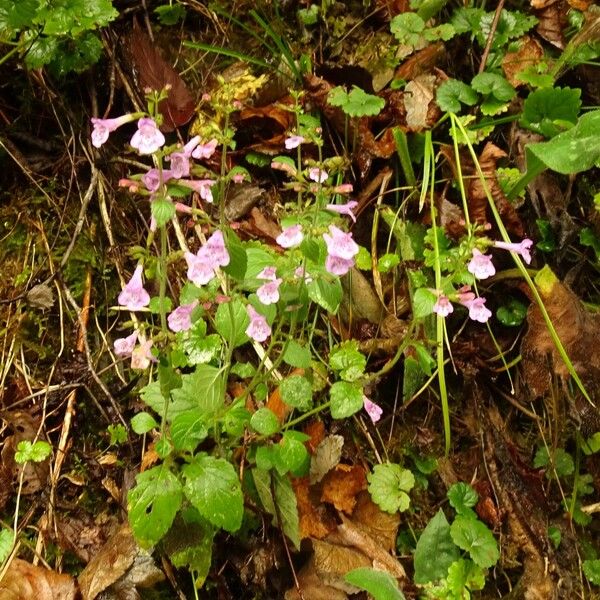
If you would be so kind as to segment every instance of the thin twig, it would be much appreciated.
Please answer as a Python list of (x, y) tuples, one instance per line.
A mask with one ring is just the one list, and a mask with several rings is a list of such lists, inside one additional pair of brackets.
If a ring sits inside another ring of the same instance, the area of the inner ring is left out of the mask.
[(485, 47), (480, 64), (478, 72), (480, 75), (485, 69), (486, 65), (497, 28), (501, 12), (504, 6), (505, 0), (499, 0), (498, 4), (496, 8), (494, 16), (488, 36)]

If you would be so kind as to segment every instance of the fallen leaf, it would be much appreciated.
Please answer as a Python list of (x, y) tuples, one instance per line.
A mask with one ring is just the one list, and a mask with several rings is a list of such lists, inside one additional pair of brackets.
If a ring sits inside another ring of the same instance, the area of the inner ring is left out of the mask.
[[(313, 420), (303, 428), (303, 432), (310, 437), (305, 444), (311, 455), (314, 455), (317, 451), (317, 449), (325, 437), (325, 425), (323, 421), (319, 420)], [(311, 468), (312, 466), (312, 458), (311, 460)]]
[(532, 67), (538, 64), (542, 58), (544, 53), (542, 47), (538, 41), (528, 36), (525, 36), (519, 40), (519, 49), (513, 52), (507, 52), (502, 61), (502, 68), (506, 78), (513, 87), (517, 87), (525, 85), (523, 81), (519, 79), (518, 75), (529, 67)]
[(401, 80), (410, 81), (425, 73), (429, 72), (439, 65), (446, 55), (446, 47), (444, 43), (440, 42), (436, 42), (420, 50), (402, 62), (400, 66), (396, 69), (395, 78)]
[(536, 31), (541, 37), (561, 50), (565, 48), (565, 40), (563, 32), (564, 28), (568, 25), (567, 14), (568, 5), (565, 0), (561, 0), (550, 4), (545, 4), (536, 14), (539, 21), (536, 27)]
[(327, 435), (318, 445), (311, 459), (310, 472), (310, 481), (311, 485), (320, 482), (326, 474), (330, 471), (339, 463), (344, 442), (343, 436), (337, 435)]
[(335, 468), (326, 475), (323, 481), (323, 490), (321, 496), (321, 501), (330, 503), (334, 505), (336, 509), (347, 514), (351, 514), (356, 504), (356, 497), (358, 493), (366, 489), (367, 485), (365, 472), (363, 467), (359, 465), (351, 466), (343, 464), (338, 464)]
[(406, 124), (410, 131), (419, 132), (430, 127), (439, 115), (430, 115), (430, 105), (435, 97), (436, 76), (428, 74), (423, 74), (408, 83), (405, 87), (404, 99), (406, 110)]
[(308, 477), (292, 479), (292, 485), (296, 496), (299, 519), (299, 524), (300, 538), (304, 539), (308, 538), (321, 539), (323, 538), (336, 528), (337, 524), (333, 515), (328, 514), (327, 509), (324, 505), (319, 505), (318, 500), (318, 495), (314, 499), (315, 491), (311, 490)]
[(349, 597), (345, 592), (323, 582), (316, 569), (315, 560), (313, 555), (308, 563), (304, 566), (298, 574), (297, 578), (300, 589), (300, 593), (296, 587), (293, 587), (286, 592), (284, 596), (285, 600), (345, 600)]
[(77, 596), (77, 586), (73, 577), (34, 565), (19, 559), (13, 559), (4, 577), (0, 582), (0, 599), (5, 600), (74, 600)]

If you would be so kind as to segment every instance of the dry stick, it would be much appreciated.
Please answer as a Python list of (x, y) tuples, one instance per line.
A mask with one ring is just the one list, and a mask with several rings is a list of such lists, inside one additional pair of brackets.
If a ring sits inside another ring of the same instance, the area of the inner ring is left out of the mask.
[(498, 4), (496, 8), (494, 16), (486, 43), (486, 45), (482, 57), (478, 72), (479, 75), (484, 72), (488, 58), (496, 31), (502, 9), (506, 0), (499, 0)]

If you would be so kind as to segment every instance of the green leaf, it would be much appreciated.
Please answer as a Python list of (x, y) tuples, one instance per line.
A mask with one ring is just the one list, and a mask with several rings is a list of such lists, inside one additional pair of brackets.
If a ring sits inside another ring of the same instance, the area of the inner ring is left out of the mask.
[(22, 0), (15, 2), (15, 0), (0, 0), (0, 33), (7, 39), (12, 38), (15, 33), (21, 29), (30, 27), (36, 14), (36, 10), (38, 7), (38, 0)]
[(222, 268), (222, 270), (238, 282), (242, 282), (246, 275), (248, 260), (246, 251), (240, 240), (232, 230), (229, 230), (227, 234), (226, 245), (230, 257), (230, 261), (228, 265)]
[(253, 376), (256, 372), (256, 368), (250, 363), (240, 363), (238, 362), (233, 365), (230, 371), (230, 374), (235, 375), (241, 379), (247, 379)]
[(283, 361), (287, 364), (294, 367), (306, 369), (310, 367), (312, 356), (309, 348), (300, 345), (299, 343), (292, 339), (288, 341), (283, 354)]
[(259, 409), (251, 416), (250, 423), (251, 427), (260, 434), (268, 436), (272, 435), (280, 430), (280, 424), (276, 415), (269, 409), (264, 407)]
[(468, 552), (475, 563), (482, 568), (489, 568), (497, 563), (499, 556), (499, 550), (495, 539), (492, 533), (486, 525), (477, 519), (470, 516), (459, 515), (455, 519), (450, 528), (451, 537), (455, 544), (460, 548)]
[(313, 403), (312, 396), (312, 387), (308, 379), (300, 375), (293, 375), (284, 379), (280, 385), (280, 393), (282, 401), (288, 405), (298, 409), (304, 412), (312, 408)]
[(596, 260), (600, 260), (600, 239), (594, 232), (591, 227), (584, 227), (579, 234), (579, 241), (583, 246), (587, 247), (591, 247), (594, 251), (596, 256)]
[(432, 314), (433, 312), (433, 307), (437, 300), (437, 296), (428, 288), (420, 288), (415, 291), (412, 299), (413, 315), (415, 319), (423, 318)]
[(386, 253), (379, 258), (377, 263), (378, 269), (381, 273), (388, 273), (393, 269), (400, 264), (400, 257), (396, 254), (390, 253)]
[(450, 565), (460, 557), (459, 548), (453, 543), (450, 533), (450, 526), (442, 510), (440, 509), (428, 523), (418, 540), (414, 555), (414, 581), (419, 585), (444, 579)]
[(363, 376), (367, 363), (366, 358), (358, 349), (358, 342), (355, 340), (350, 340), (340, 344), (332, 349), (329, 359), (329, 365), (332, 370), (338, 371), (341, 378), (350, 382), (355, 381)]
[(374, 502), (383, 510), (392, 514), (399, 511), (402, 512), (408, 509), (410, 503), (410, 499), (407, 492), (413, 488), (415, 481), (413, 474), (407, 469), (402, 468), (400, 465), (392, 463), (383, 463), (385, 464), (375, 465), (372, 472), (367, 475), (367, 479), (369, 483), (368, 489)]
[(55, 59), (59, 46), (58, 39), (51, 37), (39, 36), (31, 41), (26, 55), (25, 56), (25, 63), (28, 69), (38, 69), (43, 67)]
[(135, 415), (131, 420), (131, 425), (133, 430), (136, 434), (141, 435), (146, 433), (159, 426), (159, 425), (156, 421), (152, 415), (146, 412), (142, 412)]
[(221, 354), (223, 343), (221, 336), (215, 334), (211, 334), (202, 338), (192, 336), (188, 339), (184, 340), (182, 344), (187, 355), (188, 359), (190, 365), (204, 364), (209, 363), (218, 358)]
[[(288, 477), (277, 473), (256, 468), (252, 470), (255, 486), (261, 502), (266, 511), (273, 515), (273, 523), (278, 526), (278, 513), (281, 520), (281, 525), (285, 534), (292, 542), (297, 551), (300, 547), (299, 520), (296, 497)], [(273, 485), (274, 497), (271, 490), (271, 483)]]
[(466, 513), (471, 514), (470, 509), (476, 505), (478, 501), (478, 494), (471, 486), (463, 482), (458, 482), (451, 486), (447, 493), (448, 498), (451, 505), (459, 515)]
[(11, 551), (12, 551), (14, 538), (12, 530), (4, 528), (0, 532), (0, 564), (4, 564), (4, 563), (10, 555)]
[(166, 225), (175, 215), (176, 212), (174, 203), (169, 199), (158, 197), (151, 204), (151, 215), (155, 220), (158, 227)]
[(495, 73), (484, 72), (479, 74), (474, 77), (471, 83), (471, 87), (476, 91), (487, 96), (491, 96), (502, 103), (510, 101), (514, 96), (516, 91), (504, 77)]
[(224, 431), (230, 436), (236, 438), (242, 437), (245, 431), (250, 422), (251, 417), (251, 413), (245, 406), (244, 400), (241, 397), (232, 404), (223, 417), (222, 422)]
[(546, 167), (562, 174), (573, 174), (588, 170), (595, 166), (600, 166), (600, 137), (598, 133), (600, 129), (600, 110), (596, 110), (587, 113), (580, 117), (576, 125), (567, 131), (559, 134), (549, 141), (527, 145), (526, 150), (528, 157), (528, 169), (532, 168), (532, 159), (535, 164), (535, 158)]
[(523, 126), (547, 137), (553, 137), (576, 123), (581, 105), (581, 90), (568, 88), (544, 88), (531, 92), (523, 104), (523, 113), (520, 123)]
[(220, 304), (217, 309), (215, 316), (215, 327), (219, 334), (234, 348), (242, 345), (250, 340), (245, 332), (250, 322), (244, 303), (238, 299), (234, 299), (227, 303)]
[(331, 313), (337, 312), (340, 303), (343, 295), (343, 291), (340, 280), (328, 281), (321, 278), (316, 278), (307, 285), (309, 298), (318, 304), (327, 311)]
[(390, 27), (391, 33), (395, 36), (399, 43), (407, 46), (416, 47), (422, 39), (422, 34), (425, 29), (425, 21), (415, 13), (411, 12), (405, 12), (394, 17), (390, 23)]
[(172, 391), (182, 387), (182, 378), (180, 374), (172, 368), (173, 367), (162, 357), (158, 365), (158, 379), (161, 392), (165, 398), (169, 398)]
[(167, 4), (155, 8), (154, 11), (162, 25), (169, 26), (176, 25), (177, 23), (185, 18), (186, 14), (185, 8), (179, 4), (171, 5)]
[(198, 444), (208, 436), (208, 426), (205, 415), (198, 411), (194, 410), (180, 413), (172, 420), (170, 432), (172, 441), (175, 450), (182, 451), (192, 452), (197, 448)]
[(351, 117), (375, 116), (382, 110), (385, 105), (385, 100), (377, 96), (365, 93), (361, 88), (356, 86), (348, 93), (342, 88), (338, 86), (330, 91), (328, 98), (328, 103), (332, 105), (340, 107), (344, 113)]
[(461, 104), (465, 104), (469, 106), (473, 106), (477, 103), (478, 97), (477, 93), (469, 86), (463, 82), (453, 79), (449, 79), (441, 84), (436, 91), (436, 100), (441, 110), (445, 112), (459, 113), (461, 109)]
[(338, 381), (331, 386), (330, 391), (331, 406), (330, 407), (331, 416), (335, 419), (339, 419), (346, 418), (354, 414), (363, 408), (364, 401), (363, 398), (363, 390), (362, 385), (355, 383), (342, 381)]
[[(534, 467), (539, 468), (553, 466), (558, 477), (564, 477), (573, 474), (575, 470), (575, 464), (571, 455), (561, 448), (556, 448), (550, 457), (547, 449), (544, 445), (537, 450), (534, 460)], [(554, 473), (548, 470), (547, 474), (548, 478), (553, 477)]]
[(496, 315), (499, 321), (504, 325), (510, 327), (516, 327), (521, 325), (527, 315), (527, 307), (525, 304), (514, 298), (510, 298), (507, 303), (498, 308)]
[(128, 511), (129, 521), (138, 543), (143, 547), (147, 548), (157, 543), (168, 531), (181, 504), (182, 498), (182, 489), (181, 484), (174, 474), (163, 464), (136, 475), (136, 486), (128, 492)]
[(599, 558), (594, 560), (584, 560), (582, 564), (582, 568), (585, 575), (589, 582), (597, 586), (600, 586), (600, 562)]
[(471, 560), (459, 559), (448, 568), (447, 583), (449, 590), (454, 593), (454, 597), (458, 598), (469, 597), (467, 590), (481, 590), (485, 585), (485, 575), (482, 569)]
[[(161, 298), (158, 296), (153, 296), (150, 300), (148, 307), (149, 311), (153, 314), (157, 314), (157, 315), (161, 313)], [(168, 297), (164, 297), (162, 303), (165, 313), (169, 313), (172, 309), (172, 300)]]
[(32, 444), (32, 442), (28, 440), (22, 440), (17, 445), (17, 451), (15, 452), (14, 459), (18, 464), (23, 464), (27, 462), (42, 462), (51, 454), (52, 448), (48, 442), (41, 440), (39, 440)]
[(243, 496), (240, 481), (233, 465), (224, 459), (202, 454), (195, 457), (191, 463), (183, 466), (183, 474), (185, 479), (184, 494), (201, 515), (214, 525), (230, 532), (235, 532), (240, 528), (243, 515)]
[(308, 438), (303, 433), (292, 431), (287, 431), (283, 434), (281, 442), (273, 447), (274, 452), (273, 457), (274, 466), (281, 475), (291, 472), (295, 474), (305, 465), (309, 459), (309, 454), (303, 442)]
[(368, 567), (362, 567), (351, 570), (347, 573), (344, 578), (346, 582), (356, 587), (366, 591), (372, 596), (374, 600), (405, 600), (405, 597), (400, 590), (397, 582), (389, 573)]

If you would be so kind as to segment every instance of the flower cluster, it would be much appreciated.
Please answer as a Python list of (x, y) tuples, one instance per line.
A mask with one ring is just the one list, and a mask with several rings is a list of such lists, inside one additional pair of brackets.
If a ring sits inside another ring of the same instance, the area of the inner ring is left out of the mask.
[(359, 248), (352, 238), (352, 234), (343, 231), (334, 225), (329, 225), (329, 234), (325, 233), (323, 235), (327, 248), (328, 254), (326, 259), (325, 268), (329, 273), (340, 276), (345, 275), (355, 264), (354, 257), (359, 253)]
[(283, 280), (276, 276), (276, 267), (267, 267), (256, 277), (261, 280), (266, 280), (266, 282), (257, 289), (257, 295), (262, 304), (268, 305), (277, 303), (280, 297), (279, 292), (279, 287)]
[(199, 286), (205, 285), (213, 279), (219, 266), (228, 266), (230, 259), (229, 254), (227, 250), (222, 232), (218, 229), (196, 253), (186, 252), (184, 256), (188, 266), (187, 276), (190, 281)]

